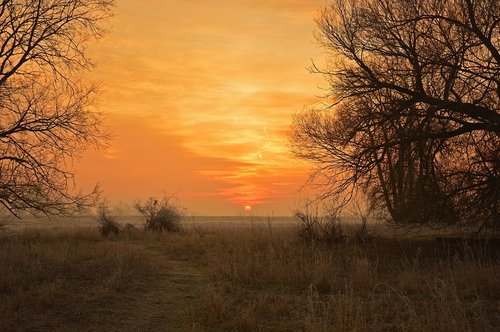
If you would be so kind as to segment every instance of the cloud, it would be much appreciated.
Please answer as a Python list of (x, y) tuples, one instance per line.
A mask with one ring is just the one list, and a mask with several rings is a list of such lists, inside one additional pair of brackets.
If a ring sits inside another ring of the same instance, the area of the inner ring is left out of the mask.
[[(310, 75), (306, 69), (316, 52), (311, 32), (315, 27), (311, 17), (324, 2), (305, 0), (241, 0), (145, 1), (119, 0), (111, 35), (89, 49), (98, 67), (91, 77), (105, 87), (100, 108), (111, 115), (109, 123), (116, 133), (111, 149), (103, 155), (88, 153), (79, 172), (86, 181), (97, 180), (103, 183), (107, 192), (121, 198), (138, 197), (163, 190), (180, 191), (200, 210), (208, 211), (209, 206), (227, 207), (244, 201), (265, 204), (280, 201), (280, 209), (302, 183), (308, 167), (292, 159), (287, 149), (286, 133), (292, 121), (291, 115), (316, 101), (317, 83), (321, 78)], [(206, 203), (200, 201), (201, 196), (207, 199)]]

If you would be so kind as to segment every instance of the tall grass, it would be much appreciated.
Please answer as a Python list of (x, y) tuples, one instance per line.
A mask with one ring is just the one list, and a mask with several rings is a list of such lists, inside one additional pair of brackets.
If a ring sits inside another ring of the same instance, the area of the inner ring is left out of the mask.
[(451, 245), (430, 239), (403, 240), (378, 238), (368, 243), (354, 242), (332, 244), (304, 242), (290, 230), (275, 232), (273, 236), (262, 229), (253, 235), (247, 232), (222, 232), (212, 235), (213, 239), (207, 252), (207, 262), (213, 283), (203, 296), (204, 305), (192, 316), (193, 324), (206, 328), (220, 328), (225, 330), (356, 331), (385, 331), (390, 330), (413, 331), (485, 331), (497, 329), (500, 325), (500, 278), (499, 249), (479, 243), (462, 242)]
[[(184, 330), (209, 331), (494, 331), (500, 327), (500, 247), (499, 242), (436, 240), (433, 236), (396, 238), (379, 234), (370, 241), (352, 241), (357, 229), (341, 231), (349, 238), (343, 242), (306, 241), (293, 226), (279, 226), (270, 224), (249, 228), (197, 227), (191, 231), (158, 233), (144, 232), (122, 233), (109, 239), (102, 238), (97, 231), (35, 232), (0, 236), (0, 263), (3, 269), (0, 275), (0, 330), (11, 331), (20, 330), (91, 329), (91, 321), (116, 321), (118, 302), (127, 308), (128, 302), (146, 292), (148, 297), (155, 296), (155, 283), (148, 283), (146, 273), (160, 280), (174, 276), (180, 281), (196, 283), (191, 287), (203, 290), (188, 303), (183, 317), (174, 317), (176, 326), (184, 326)], [(184, 266), (184, 270), (174, 272), (156, 264), (151, 254), (170, 262), (169, 266)], [(209, 277), (190, 279), (186, 273), (193, 273)], [(178, 303), (165, 303), (165, 314)], [(158, 324), (157, 330), (168, 329)]]
[(146, 256), (140, 254), (130, 243), (119, 241), (104, 241), (97, 232), (88, 230), (51, 230), (49, 231), (26, 231), (18, 234), (2, 235), (0, 239), (0, 331), (19, 331), (86, 330), (90, 321), (99, 321), (104, 322), (114, 303), (124, 294), (138, 292), (147, 272), (153, 268)]

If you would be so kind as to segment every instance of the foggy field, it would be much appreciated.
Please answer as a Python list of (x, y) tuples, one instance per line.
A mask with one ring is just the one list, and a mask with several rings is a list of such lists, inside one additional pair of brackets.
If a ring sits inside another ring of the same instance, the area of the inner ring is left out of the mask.
[(185, 232), (158, 234), (146, 233), (137, 227), (116, 237), (104, 238), (90, 222), (81, 227), (52, 227), (41, 229), (4, 228), (0, 238), (0, 331), (173, 331), (429, 331), (493, 331), (500, 329), (500, 247), (498, 241), (485, 242), (438, 238), (436, 234), (411, 233), (397, 237), (380, 232), (376, 238), (366, 243), (347, 242), (329, 245), (305, 242), (298, 237), (296, 225), (262, 222), (218, 225), (196, 224), (196, 217), (194, 225), (184, 221)]
[[(286, 216), (274, 217), (267, 217), (246, 215), (240, 216), (186, 216), (182, 217), (181, 225), (186, 229), (199, 227), (208, 228), (218, 227), (229, 228), (251, 227), (261, 225), (268, 225), (269, 220), (274, 225), (298, 225), (298, 222), (295, 218)], [(35, 229), (55, 229), (62, 228), (66, 229), (73, 228), (83, 229), (86, 228), (95, 228), (98, 224), (98, 220), (95, 215), (77, 216), (70, 218), (51, 217), (53, 218), (37, 217), (27, 215), (19, 219), (13, 216), (0, 216), (0, 227), (10, 230)], [(140, 228), (144, 225), (144, 218), (139, 215), (117, 215), (118, 222), (125, 224), (129, 223)]]

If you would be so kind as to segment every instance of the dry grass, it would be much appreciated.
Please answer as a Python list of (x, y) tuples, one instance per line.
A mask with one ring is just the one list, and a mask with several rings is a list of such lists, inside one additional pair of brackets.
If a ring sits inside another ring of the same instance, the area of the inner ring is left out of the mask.
[(213, 283), (203, 295), (204, 304), (192, 315), (193, 325), (205, 330), (271, 331), (429, 331), (487, 331), (500, 329), (500, 278), (499, 247), (467, 242), (442, 243), (433, 239), (377, 239), (368, 244), (350, 243), (332, 245), (308, 244), (299, 241), (291, 229), (285, 229), (272, 234), (261, 228), (260, 232), (227, 231), (211, 234), (212, 240), (207, 240), (207, 262)]
[(21, 331), (88, 330), (92, 322), (100, 321), (104, 324), (115, 303), (121, 301), (123, 296), (139, 291), (146, 274), (152, 267), (148, 259), (136, 251), (130, 243), (121, 241), (103, 241), (97, 231), (83, 230), (52, 230), (47, 232), (37, 231), (28, 231), (13, 235), (1, 235), (0, 240), (0, 331)]
[[(263, 225), (250, 228), (197, 228), (188, 232), (157, 234), (134, 232), (106, 240), (95, 231), (48, 232), (43, 234), (32, 232), (12, 236), (2, 235), (0, 242), (0, 330), (89, 330), (94, 321), (107, 321), (106, 330), (140, 330), (146, 326), (151, 330), (169, 330), (166, 324), (173, 319), (180, 330), (207, 331), (492, 331), (500, 329), (500, 255), (498, 242), (489, 244), (457, 241), (438, 241), (433, 238), (408, 237), (401, 239), (379, 237), (368, 243), (352, 242), (329, 244), (303, 242), (294, 227)], [(161, 320), (151, 320), (147, 323), (140, 317), (117, 326), (112, 314), (120, 318), (119, 308), (128, 307), (131, 303), (142, 303), (166, 316)], [(167, 296), (173, 280), (167, 280), (168, 271), (156, 262), (163, 257), (172, 267), (179, 266), (184, 270), (170, 274), (182, 294), (171, 294), (173, 303), (164, 300), (160, 306), (156, 304), (154, 297), (158, 292), (157, 285)], [(168, 316), (171, 306), (180, 307), (175, 317)], [(149, 282), (154, 275), (164, 283)], [(183, 296), (190, 289), (190, 298)]]

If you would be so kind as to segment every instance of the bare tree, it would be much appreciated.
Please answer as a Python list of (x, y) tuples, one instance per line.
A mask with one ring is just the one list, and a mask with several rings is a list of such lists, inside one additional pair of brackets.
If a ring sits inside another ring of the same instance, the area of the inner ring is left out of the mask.
[(85, 43), (91, 39), (101, 37), (104, 31), (101, 22), (111, 16), (112, 0), (0, 0), (0, 204), (14, 214), (23, 211), (39, 212), (54, 215), (74, 212), (86, 205), (97, 191), (84, 195), (76, 193), (72, 186), (73, 174), (69, 169), (71, 161), (90, 145), (102, 146), (106, 135), (101, 128), (100, 114), (92, 107), (96, 86), (82, 82), (82, 74), (93, 66), (85, 54)]
[(316, 162), (318, 175), (322, 175), (328, 186), (325, 195), (337, 195), (362, 188), (374, 201), (382, 202), (394, 222), (401, 223), (470, 223), (493, 226), (498, 222), (500, 160), (499, 156), (500, 110), (500, 4), (498, 0), (398, 0), (342, 1), (338, 0), (325, 8), (317, 21), (320, 32), (317, 38), (331, 55), (325, 69), (313, 65), (313, 71), (324, 75), (329, 84), (330, 105), (322, 110), (312, 110), (297, 117), (292, 135), (293, 149), (297, 156)]

